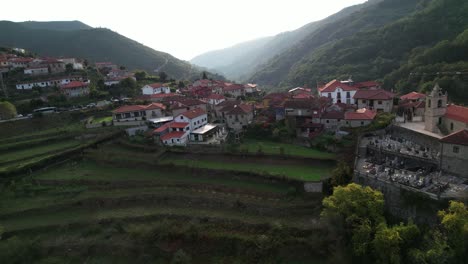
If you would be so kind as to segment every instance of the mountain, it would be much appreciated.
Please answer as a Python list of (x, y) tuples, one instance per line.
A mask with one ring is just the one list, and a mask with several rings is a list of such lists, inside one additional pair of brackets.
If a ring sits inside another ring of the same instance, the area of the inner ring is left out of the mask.
[(77, 30), (92, 29), (92, 27), (83, 23), (79, 21), (50, 21), (46, 22), (30, 21), (26, 21), (24, 22), (19, 22), (18, 24), (30, 29), (42, 29), (49, 30), (70, 31)]
[(277, 35), (241, 43), (225, 49), (207, 52), (192, 59), (190, 62), (197, 65), (216, 70), (220, 72), (230, 79), (239, 80), (241, 81), (248, 78), (257, 67), (265, 63), (269, 60), (283, 51), (295, 45), (305, 37), (318, 29), (322, 26), (348, 16), (357, 11), (367, 6), (380, 2), (381, 0), (373, 0), (362, 4), (349, 7), (344, 9), (339, 12), (320, 21), (310, 23), (298, 29), (291, 31), (281, 33)]
[[(386, 0), (377, 5), (364, 9), (352, 16), (361, 18), (378, 15), (379, 19), (372, 19), (383, 23), (362, 23), (368, 28), (329, 42), (319, 47), (311, 49), (318, 36), (305, 39), (302, 43), (278, 56), (253, 76), (252, 80), (264, 83), (292, 86), (305, 84), (313, 86), (318, 82), (322, 82), (335, 78), (341, 78), (352, 76), (355, 81), (380, 79), (384, 81), (384, 87), (388, 89), (396, 89), (403, 92), (420, 88), (424, 89), (439, 80), (444, 81), (453, 101), (468, 102), (467, 77), (467, 43), (466, 39), (468, 26), (468, 2), (463, 0), (433, 0), (429, 1), (419, 0)], [(386, 14), (395, 18), (398, 11), (401, 15), (399, 19), (392, 19), (385, 21), (380, 18)], [(348, 24), (359, 22), (355, 19), (347, 22)], [(451, 75), (447, 71), (460, 73)]]
[(140, 69), (145, 70), (153, 74), (155, 70), (166, 72), (170, 77), (178, 79), (192, 79), (200, 77), (202, 69), (193, 66), (189, 63), (178, 59), (167, 53), (154, 50), (137, 42), (108, 29), (103, 28), (71, 29), (74, 28), (80, 28), (87, 25), (77, 22), (29, 22), (17, 23), (6, 21), (0, 21), (0, 46), (15, 47), (20, 47), (34, 52), (42, 56), (67, 57), (76, 57), (86, 59), (91, 62), (111, 61), (119, 65), (125, 65), (129, 70)]
[[(390, 23), (397, 21), (423, 8), (431, 0), (384, 0), (373, 4), (369, 4), (347, 16), (342, 17), (333, 22), (324, 24), (290, 48), (275, 57), (257, 69), (255, 73), (251, 76), (251, 79), (263, 84), (274, 85), (290, 85), (288, 84), (301, 85), (305, 84), (312, 85), (316, 85), (311, 81), (316, 80), (305, 75), (311, 74), (308, 59), (314, 56), (320, 55), (326, 47), (330, 47), (331, 52), (341, 52), (335, 48), (338, 42), (343, 41), (347, 46), (343, 52), (351, 52), (357, 48), (355, 44), (342, 39), (349, 39), (361, 33), (379, 29)], [(329, 75), (335, 77), (335, 72), (329, 71)], [(364, 43), (364, 45), (369, 45), (369, 43)], [(325, 79), (330, 76), (324, 76)]]

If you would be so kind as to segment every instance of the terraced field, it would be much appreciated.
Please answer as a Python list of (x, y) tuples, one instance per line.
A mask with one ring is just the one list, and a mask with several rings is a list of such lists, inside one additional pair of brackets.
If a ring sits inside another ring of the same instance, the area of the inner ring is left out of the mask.
[[(301, 161), (260, 158), (253, 162), (247, 159), (228, 157), (194, 156), (181, 154), (164, 154), (158, 151), (141, 152), (112, 142), (99, 145), (98, 149), (89, 149), (74, 159), (25, 174), (3, 183), (0, 192), (0, 229), (3, 233), (0, 243), (0, 263), (11, 261), (19, 263), (89, 263), (313, 263), (325, 263), (331, 251), (329, 245), (333, 243), (318, 220), (321, 204), (321, 194), (305, 194), (299, 183), (303, 180), (317, 180), (327, 175), (332, 165), (322, 161), (312, 164)], [(0, 151), (0, 163), (9, 165), (34, 161), (46, 155), (79, 146), (82, 142), (73, 138), (52, 140), (49, 145), (47, 139), (64, 136), (44, 133), (34, 139), (29, 136), (10, 141), (4, 139), (2, 146), (18, 146)], [(34, 142), (31, 148), (23, 148), (29, 142)]]

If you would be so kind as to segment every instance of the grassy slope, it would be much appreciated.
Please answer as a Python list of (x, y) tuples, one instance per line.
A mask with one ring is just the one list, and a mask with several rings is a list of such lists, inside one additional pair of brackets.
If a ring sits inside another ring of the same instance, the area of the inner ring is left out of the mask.
[(249, 152), (254, 153), (258, 152), (260, 146), (264, 154), (269, 154), (280, 155), (280, 148), (284, 148), (284, 154), (286, 155), (318, 159), (334, 159), (336, 154), (324, 152), (316, 149), (310, 148), (289, 144), (266, 141), (252, 140), (248, 140), (241, 145), (240, 149), (247, 148)]
[(325, 177), (329, 176), (331, 169), (332, 168), (300, 165), (282, 165), (260, 164), (252, 162), (250, 163), (222, 163), (201, 158), (197, 160), (188, 160), (170, 156), (172, 157), (166, 157), (160, 161), (163, 164), (171, 164), (183, 166), (222, 170), (227, 170), (247, 172), (264, 173), (277, 176), (283, 176), (288, 178), (306, 181), (318, 181)]
[(79, 145), (81, 141), (75, 140), (64, 140), (66, 141), (59, 142), (52, 144), (39, 146), (32, 148), (21, 150), (0, 154), (0, 161), (3, 163), (11, 162), (16, 160), (35, 157), (41, 155), (74, 147)]

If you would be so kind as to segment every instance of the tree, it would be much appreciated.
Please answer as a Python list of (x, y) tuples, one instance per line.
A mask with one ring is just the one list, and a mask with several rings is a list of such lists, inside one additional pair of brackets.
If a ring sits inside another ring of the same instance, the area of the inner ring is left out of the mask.
[(443, 228), (447, 235), (447, 241), (450, 247), (454, 250), (457, 260), (465, 260), (468, 256), (467, 248), (468, 244), (468, 211), (465, 205), (461, 202), (454, 201), (450, 201), (449, 206), (447, 210), (438, 211), (438, 215), (441, 219), (441, 223)]
[(336, 186), (343, 185), (349, 183), (352, 177), (353, 171), (349, 165), (345, 162), (340, 160), (337, 166), (332, 172), (331, 182), (332, 186)]
[(208, 79), (207, 74), (204, 70), (202, 74), (202, 79), (205, 79), (203, 80)]
[(145, 71), (138, 71), (136, 72), (135, 73), (135, 77), (137, 80), (138, 81), (144, 80), (147, 76), (147, 72)]
[(9, 119), (15, 118), (17, 115), (16, 107), (14, 105), (7, 101), (2, 101), (4, 102), (0, 102), (0, 120)]
[(166, 82), (166, 79), (167, 81), (168, 75), (163, 71), (159, 73), (159, 78), (161, 82)]
[(185, 83), (183, 81), (179, 81), (178, 84), (178, 88), (185, 88)]
[(73, 66), (73, 64), (69, 63), (65, 65), (66, 73), (72, 73), (74, 69)]
[(121, 95), (123, 94), (129, 96), (133, 96), (137, 94), (137, 84), (135, 80), (131, 78), (127, 78), (120, 81), (118, 86), (119, 88), (118, 90)]
[(379, 225), (375, 234), (372, 244), (374, 251), (374, 255), (378, 263), (382, 263), (395, 264), (402, 263), (408, 249), (415, 244), (419, 234), (419, 228), (411, 222), (407, 225), (401, 224), (389, 228), (385, 223)]

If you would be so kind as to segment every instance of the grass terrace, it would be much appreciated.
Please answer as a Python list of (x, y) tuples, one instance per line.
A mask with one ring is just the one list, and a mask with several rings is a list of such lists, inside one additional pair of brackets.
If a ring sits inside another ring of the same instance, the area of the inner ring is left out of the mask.
[(291, 144), (281, 143), (269, 141), (263, 141), (251, 139), (247, 139), (242, 145), (241, 143), (240, 150), (247, 150), (251, 153), (257, 153), (260, 147), (263, 153), (268, 154), (281, 155), (281, 148), (284, 150), (284, 155), (302, 157), (306, 158), (323, 159), (334, 159), (336, 158), (335, 154), (326, 152), (311, 148)]

